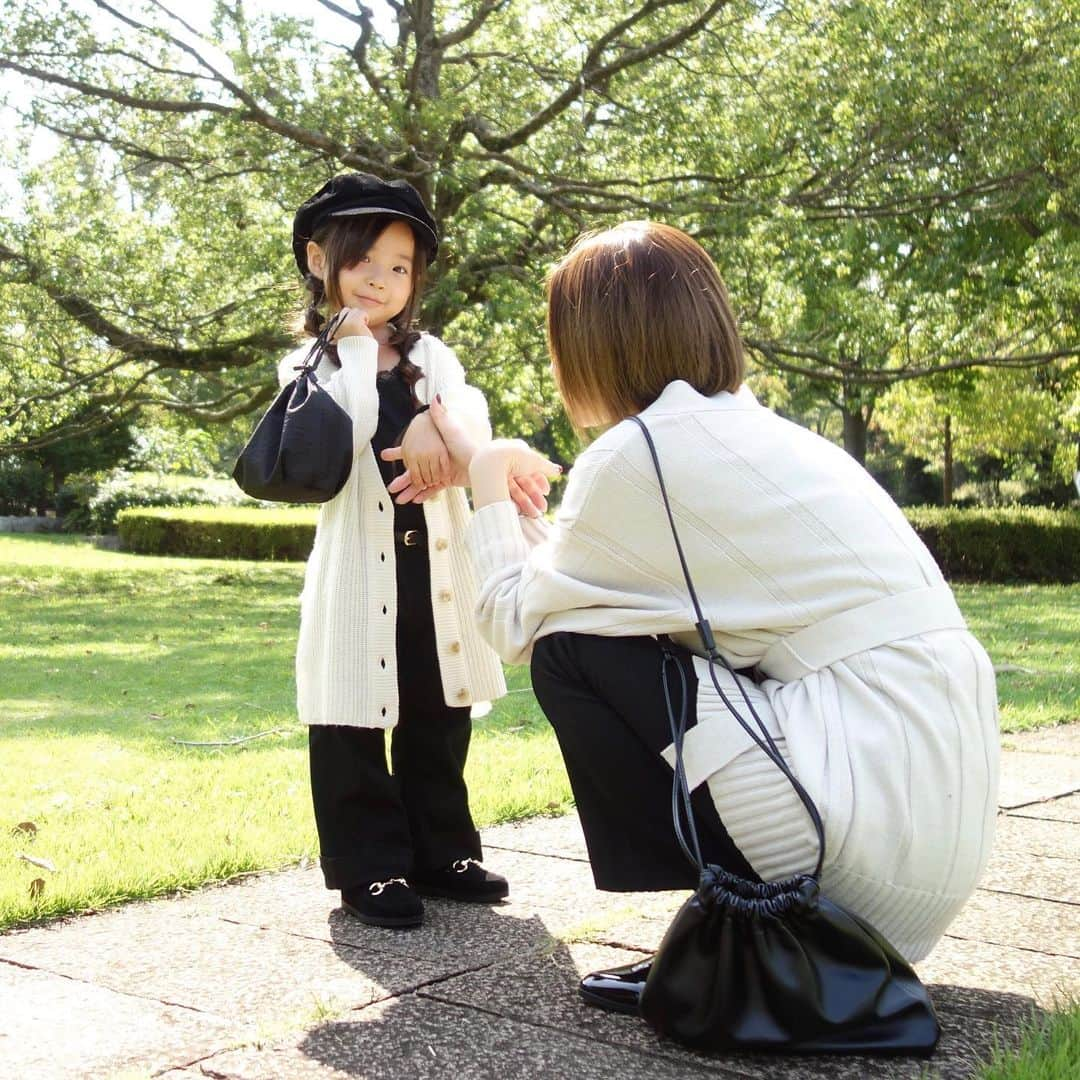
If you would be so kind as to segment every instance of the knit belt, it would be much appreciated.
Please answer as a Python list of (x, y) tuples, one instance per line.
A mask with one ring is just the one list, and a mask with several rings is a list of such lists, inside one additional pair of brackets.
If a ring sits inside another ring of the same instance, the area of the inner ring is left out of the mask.
[(766, 652), (757, 666), (769, 677), (788, 683), (855, 654), (921, 634), (944, 629), (965, 629), (966, 624), (949, 587), (942, 584), (883, 597), (869, 603), (842, 612), (779, 639)]

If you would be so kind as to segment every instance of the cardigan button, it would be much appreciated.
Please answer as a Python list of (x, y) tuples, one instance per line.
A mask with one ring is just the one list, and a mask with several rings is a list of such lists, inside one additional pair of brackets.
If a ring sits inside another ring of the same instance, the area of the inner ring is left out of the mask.
[(453, 654), (458, 654), (461, 650), (461, 643), (456, 641), (449, 644), (449, 652)]
[(437, 550), (442, 551), (447, 549), (449, 545), (447, 539), (441, 537), (436, 540), (435, 547)]
[(468, 690), (463, 688), (457, 692), (457, 699), (463, 701), (468, 699), (469, 695)]
[(444, 590), (439, 593), (439, 600), (445, 602), (449, 602), (452, 598), (452, 594), (450, 590)]

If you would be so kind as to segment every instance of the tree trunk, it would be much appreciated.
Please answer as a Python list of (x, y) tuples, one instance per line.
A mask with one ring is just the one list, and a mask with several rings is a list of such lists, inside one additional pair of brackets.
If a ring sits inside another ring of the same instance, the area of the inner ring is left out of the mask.
[(943, 490), (943, 505), (947, 507), (952, 506), (953, 496), (954, 465), (951, 423), (951, 415), (946, 415), (945, 419), (944, 434)]
[(841, 406), (843, 422), (843, 438), (845, 450), (861, 464), (865, 465), (867, 446), (867, 435), (868, 421), (860, 405), (851, 410), (846, 406)]

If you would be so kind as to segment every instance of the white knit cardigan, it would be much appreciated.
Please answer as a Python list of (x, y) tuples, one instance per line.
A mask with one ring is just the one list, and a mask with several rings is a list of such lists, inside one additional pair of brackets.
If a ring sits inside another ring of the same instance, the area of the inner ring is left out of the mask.
[[(721, 652), (735, 668), (758, 667), (762, 681), (739, 680), (822, 815), (827, 835), (823, 891), (875, 924), (910, 960), (926, 955), (975, 886), (990, 851), (995, 817), (998, 749), (994, 673), (988, 656), (968, 631), (934, 560), (884, 490), (843, 450), (759, 406), (749, 389), (707, 397), (676, 381), (642, 415), (655, 441), (696, 590)], [(570, 473), (561, 507), (546, 537), (521, 523), (510, 502), (482, 507), (470, 528), (470, 546), (481, 584), (479, 614), (482, 630), (506, 662), (523, 662), (537, 637), (561, 631), (617, 636), (667, 633), (700, 652), (690, 603), (644, 438), (634, 423), (623, 421), (581, 454)], [(813, 868), (819, 848), (807, 814), (788, 783), (726, 710), (699, 657), (698, 723), (684, 743), (690, 785), (705, 783), (733, 840), (766, 881)], [(720, 683), (741, 713), (747, 713), (735, 683), (725, 672)]]
[[(313, 547), (305, 572), (296, 663), (298, 713), (303, 723), (391, 729), (398, 720), (397, 661), (395, 639), (397, 597), (392, 505), (370, 444), (378, 423), (377, 342), (367, 336), (342, 338), (338, 343), (340, 370), (324, 359), (316, 371), (318, 381), (353, 419), (354, 458), (350, 476), (340, 494), (322, 506)], [(472, 706), (504, 695), (506, 688), (499, 659), (478, 633), (473, 614), (477, 586), (464, 540), (469, 518), (468, 503), (461, 488), (450, 488), (422, 504), (427, 526), (435, 632), (444, 699), (449, 706)], [(428, 403), (437, 393), (480, 440), (491, 438), (484, 395), (466, 384), (463, 368), (452, 351), (437, 338), (424, 334), (410, 352), (409, 359), (424, 371), (414, 389), (419, 402)], [(279, 362), (279, 382), (289, 382), (311, 346), (307, 343)]]

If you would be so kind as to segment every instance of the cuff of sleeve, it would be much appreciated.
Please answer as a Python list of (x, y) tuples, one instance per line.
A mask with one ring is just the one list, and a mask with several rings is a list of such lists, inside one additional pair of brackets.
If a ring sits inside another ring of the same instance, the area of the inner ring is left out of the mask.
[(516, 505), (510, 499), (486, 505), (475, 512), (469, 525), (468, 542), (478, 579), (482, 582), (491, 574), (507, 565), (520, 564), (528, 558), (529, 547), (524, 538)]
[(378, 353), (378, 344), (374, 337), (357, 335), (340, 338), (337, 343), (338, 354), (343, 366), (348, 362), (377, 361)]

